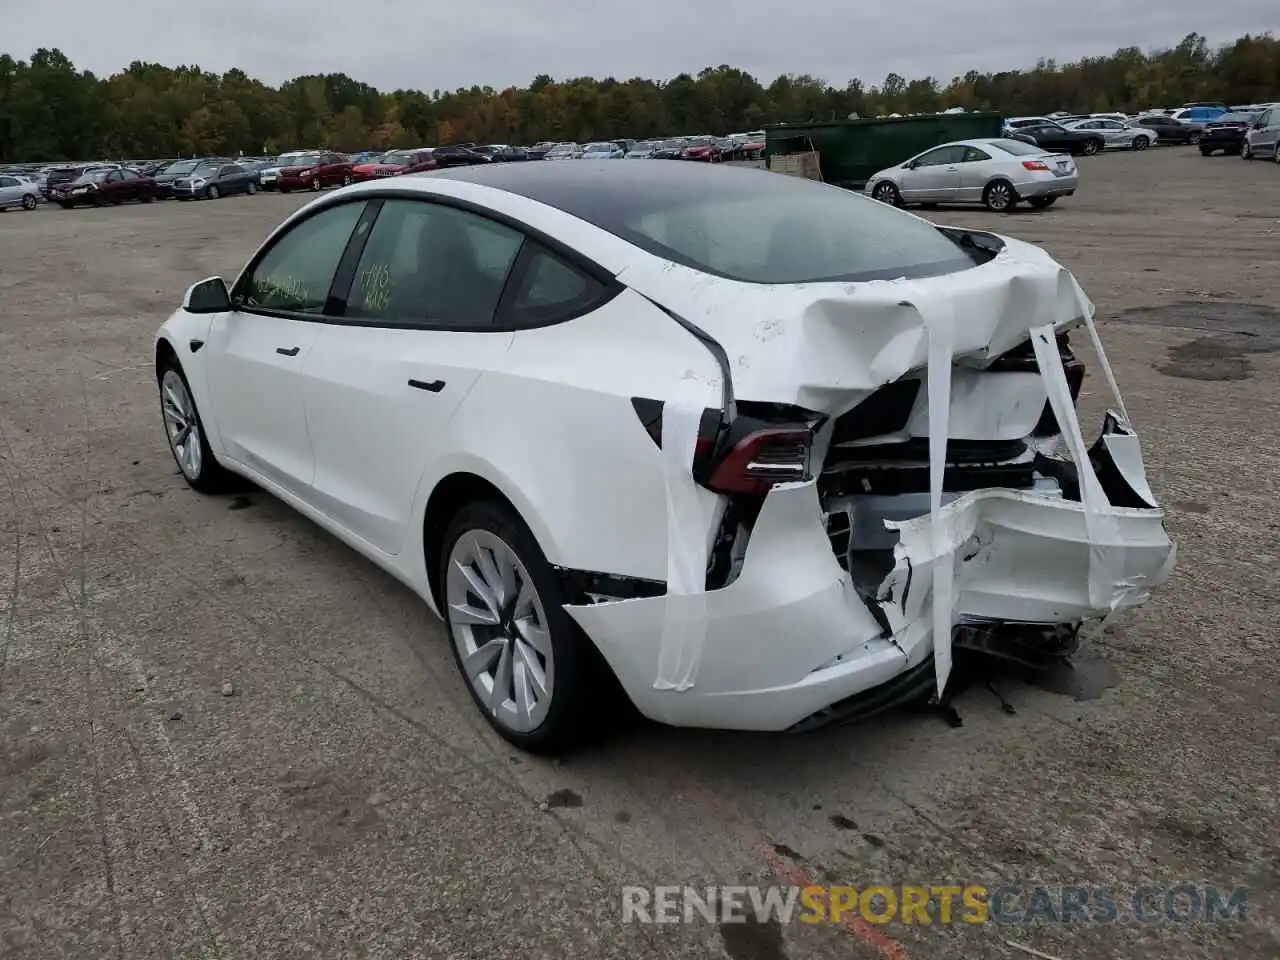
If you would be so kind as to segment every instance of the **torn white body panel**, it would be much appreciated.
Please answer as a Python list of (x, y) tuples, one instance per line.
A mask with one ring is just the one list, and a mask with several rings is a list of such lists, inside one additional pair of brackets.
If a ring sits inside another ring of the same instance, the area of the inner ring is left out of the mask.
[[(627, 271), (626, 282), (711, 331), (727, 350), (736, 398), (787, 404), (828, 415), (814, 448), (814, 482), (771, 489), (754, 523), (739, 575), (724, 587), (691, 592), (679, 557), (706, 561), (707, 519), (678, 488), (700, 489), (690, 468), (690, 414), (683, 415), (679, 454), (667, 449), (669, 567), (679, 586), (664, 596), (568, 607), (600, 649), (643, 714), (667, 723), (772, 730), (798, 725), (836, 704), (871, 694), (933, 657), (933, 691), (940, 696), (950, 676), (952, 634), (958, 624), (1076, 625), (1138, 603), (1171, 573), (1174, 551), (1142, 468), (1141, 455), (1092, 322), (1093, 307), (1070, 274), (1037, 248), (1013, 241), (991, 262), (948, 277), (855, 284), (807, 284), (780, 292), (702, 276), (698, 284), (679, 283), (678, 268)], [(1085, 446), (1058, 337), (1078, 324), (1087, 326), (1121, 413), (1110, 415), (1094, 451)], [(866, 430), (858, 434), (860, 406), (882, 388), (908, 381), (917, 388), (888, 430), (868, 413)], [(1100, 454), (1119, 478), (1106, 490), (1090, 460)], [(829, 533), (836, 514), (850, 525), (843, 547)], [(1022, 347), (1021, 366), (993, 364)], [(997, 480), (973, 488), (972, 477), (995, 471)], [(966, 465), (956, 443), (976, 449)], [(1056, 424), (1051, 435), (1041, 434), (1044, 418)]]

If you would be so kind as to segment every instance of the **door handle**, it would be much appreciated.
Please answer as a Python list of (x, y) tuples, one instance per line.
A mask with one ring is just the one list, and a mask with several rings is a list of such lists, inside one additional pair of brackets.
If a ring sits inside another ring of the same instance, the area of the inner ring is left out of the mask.
[(277, 347), (275, 353), (285, 356), (292, 357), (297, 355), (300, 351), (300, 347), (296, 346), (291, 348)]
[(408, 386), (434, 393), (440, 392), (447, 384), (442, 380), (424, 381), (413, 379), (408, 379)]

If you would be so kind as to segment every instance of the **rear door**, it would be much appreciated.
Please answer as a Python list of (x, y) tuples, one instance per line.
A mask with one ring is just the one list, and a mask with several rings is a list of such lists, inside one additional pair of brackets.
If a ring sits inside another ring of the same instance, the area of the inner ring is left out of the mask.
[(420, 536), (410, 534), (408, 523), (420, 479), (442, 431), (479, 376), (499, 363), (511, 344), (512, 332), (496, 324), (502, 292), (524, 242), (523, 233), (468, 211), (423, 200), (393, 199), (371, 202), (372, 226), (361, 249), (354, 248), (343, 266), (344, 284), (349, 284), (339, 321), (320, 328), (305, 390), (306, 416), (313, 440), (316, 465), (314, 494), (320, 509), (384, 554), (395, 555)]
[(213, 317), (207, 349), (210, 388), (218, 427), (227, 455), (307, 500), (316, 469), (303, 402), (319, 321), (330, 303), (330, 293), (337, 268), (366, 204), (359, 201), (326, 208), (293, 225), (253, 261), (232, 290), (233, 311)]

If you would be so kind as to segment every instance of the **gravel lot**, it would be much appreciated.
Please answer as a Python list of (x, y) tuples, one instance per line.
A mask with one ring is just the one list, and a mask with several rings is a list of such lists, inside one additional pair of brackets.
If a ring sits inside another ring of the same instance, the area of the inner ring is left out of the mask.
[[(992, 228), (1043, 244), (1075, 272), (1105, 318), (1102, 331), (1180, 549), (1177, 578), (1142, 609), (1087, 640), (1076, 676), (1034, 686), (1011, 674), (971, 686), (954, 703), (963, 725), (920, 711), (791, 739), (638, 727), (599, 749), (558, 764), (515, 754), (483, 725), (456, 674), (441, 628), (405, 589), (271, 497), (203, 498), (185, 487), (164, 444), (151, 366), (152, 333), (193, 280), (234, 273), (268, 230), (306, 197), (261, 195), (206, 203), (0, 214), (0, 956), (5, 958), (574, 957), (885, 958), (1022, 958), (1025, 945), (1053, 958), (1264, 958), (1280, 954), (1280, 668), (1277, 663), (1280, 346), (1280, 292), (1280, 166), (1164, 149), (1083, 159), (1083, 192), (1045, 213), (944, 212), (938, 219)], [(1121, 890), (1186, 881), (1251, 887), (1249, 920), (1208, 925), (934, 925), (645, 926), (619, 923), (621, 885), (806, 882), (858, 884), (1112, 884)], [(1089, 431), (1098, 421), (1100, 379), (1092, 365), (1084, 401)]]

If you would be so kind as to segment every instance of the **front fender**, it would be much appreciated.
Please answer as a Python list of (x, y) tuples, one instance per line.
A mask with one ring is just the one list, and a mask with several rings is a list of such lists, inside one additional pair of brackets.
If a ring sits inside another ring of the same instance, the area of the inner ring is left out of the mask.
[(178, 358), (198, 409), (208, 442), (215, 455), (220, 456), (224, 450), (208, 376), (207, 345), (216, 314), (192, 314), (180, 309), (174, 312), (157, 331), (153, 349), (153, 357), (158, 358), (162, 342), (168, 344)]

